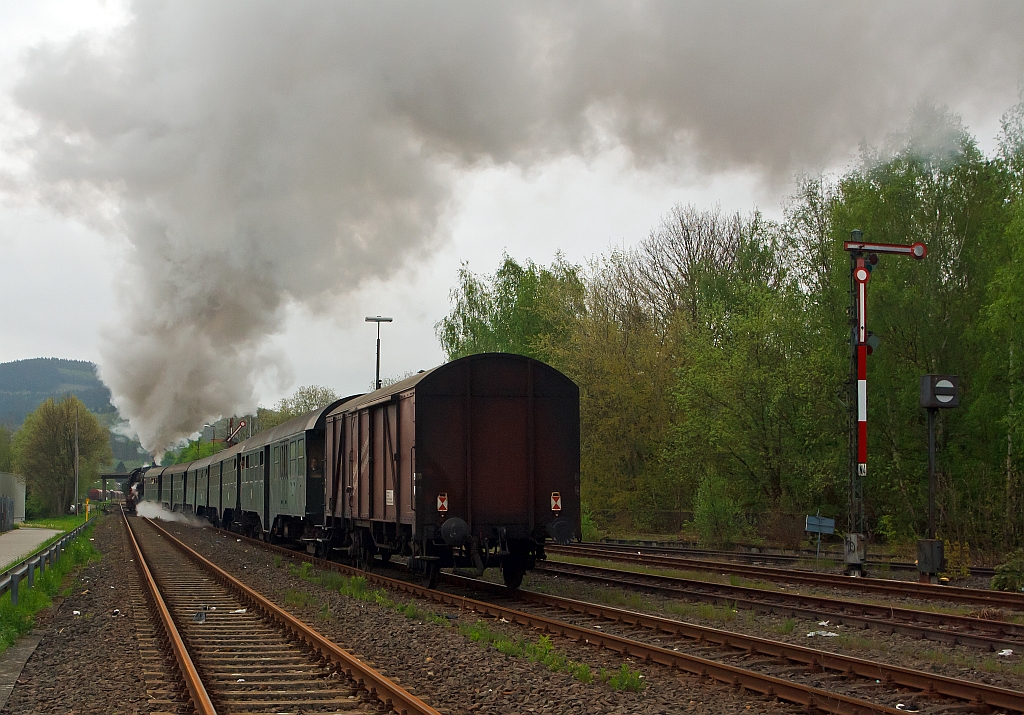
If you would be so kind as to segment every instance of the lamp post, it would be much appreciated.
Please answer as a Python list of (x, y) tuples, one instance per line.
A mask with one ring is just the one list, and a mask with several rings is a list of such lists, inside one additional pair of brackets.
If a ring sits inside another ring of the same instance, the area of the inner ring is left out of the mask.
[(380, 324), (383, 322), (394, 322), (391, 317), (374, 316), (374, 317), (367, 316), (364, 322), (373, 322), (377, 324), (376, 357), (375, 389), (381, 389), (380, 370)]

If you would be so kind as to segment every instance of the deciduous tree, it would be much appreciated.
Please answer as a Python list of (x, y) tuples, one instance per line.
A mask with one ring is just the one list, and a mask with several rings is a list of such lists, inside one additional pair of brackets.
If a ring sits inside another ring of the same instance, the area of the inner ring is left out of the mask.
[(101, 469), (110, 463), (112, 458), (108, 432), (77, 397), (69, 395), (58, 401), (49, 398), (28, 416), (14, 438), (15, 465), (18, 472), (26, 477), (27, 491), (53, 514), (65, 514), (75, 499), (75, 468), (76, 438), (79, 457), (79, 487), (84, 491), (97, 477)]

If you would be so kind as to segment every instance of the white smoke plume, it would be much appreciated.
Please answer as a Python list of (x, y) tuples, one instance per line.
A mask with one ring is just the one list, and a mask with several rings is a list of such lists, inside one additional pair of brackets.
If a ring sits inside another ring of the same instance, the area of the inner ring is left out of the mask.
[(962, 106), (1008, 106), (1024, 68), (1024, 4), (1017, 2), (600, 2), (321, 2), (153, 0), (133, 4), (130, 21), (107, 42), (85, 37), (32, 50), (14, 97), (36, 128), (18, 147), (30, 170), (13, 178), (15, 190), (130, 241), (130, 270), (121, 289), (124, 313), (106, 339), (100, 372), (147, 449), (158, 452), (214, 417), (252, 410), (254, 377), (273, 366), (260, 350), (266, 336), (280, 330), (284, 306), (293, 301), (323, 308), (371, 278), (385, 278), (444, 239), (442, 220), (457, 171), (506, 162), (526, 167), (571, 154), (589, 157), (621, 145), (645, 168), (696, 164), (706, 171), (748, 167), (777, 182), (806, 166), (820, 166), (899, 126), (920, 98)]
[(209, 521), (193, 515), (179, 512), (172, 512), (162, 507), (162, 505), (149, 501), (141, 501), (136, 506), (136, 512), (137, 516), (147, 518), (161, 520), (167, 522), (171, 522), (180, 523), (190, 527), (199, 528), (203, 528), (210, 525)]

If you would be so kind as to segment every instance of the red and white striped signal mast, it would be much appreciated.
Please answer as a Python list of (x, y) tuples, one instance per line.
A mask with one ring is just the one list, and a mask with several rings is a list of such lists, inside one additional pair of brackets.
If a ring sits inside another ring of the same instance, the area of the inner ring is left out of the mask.
[(861, 576), (866, 562), (866, 528), (864, 514), (863, 481), (867, 474), (867, 357), (878, 342), (867, 329), (867, 297), (866, 288), (879, 254), (904, 255), (920, 260), (927, 256), (927, 247), (924, 243), (902, 244), (872, 243), (863, 241), (863, 231), (856, 229), (851, 232), (851, 240), (844, 243), (844, 248), (851, 256), (850, 319), (852, 327), (851, 333), (850, 424), (850, 503), (849, 526), (845, 544), (845, 558), (848, 575)]

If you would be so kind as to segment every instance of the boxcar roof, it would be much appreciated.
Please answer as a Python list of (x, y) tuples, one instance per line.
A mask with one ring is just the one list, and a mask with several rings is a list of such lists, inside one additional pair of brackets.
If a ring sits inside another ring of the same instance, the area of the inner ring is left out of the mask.
[(257, 449), (278, 440), (287, 438), (313, 429), (322, 428), (328, 414), (340, 405), (359, 396), (349, 396), (335, 401), (324, 407), (312, 411), (257, 434), (243, 442), (239, 443), (240, 451), (247, 452)]
[(511, 353), (480, 353), (461, 358), (430, 369), (422, 371), (412, 376), (388, 386), (355, 398), (340, 405), (331, 412), (331, 416), (345, 413), (356, 409), (388, 400), (393, 396), (401, 393), (414, 387), (428, 377), (466, 361), (489, 360), (520, 360), (529, 361), (542, 366), (560, 375), (565, 379), (569, 379), (554, 368), (541, 361), (529, 357)]
[(371, 404), (388, 399), (393, 395), (402, 393), (414, 386), (424, 378), (436, 370), (443, 368), (443, 365), (423, 371), (390, 385), (369, 393), (355, 397), (337, 406), (330, 414), (339, 414)]

